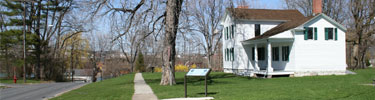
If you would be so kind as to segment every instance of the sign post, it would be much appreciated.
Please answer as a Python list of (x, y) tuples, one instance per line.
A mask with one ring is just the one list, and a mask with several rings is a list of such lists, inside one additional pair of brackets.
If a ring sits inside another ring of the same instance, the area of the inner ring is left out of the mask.
[(185, 75), (184, 80), (185, 96), (186, 99), (187, 97), (187, 77), (190, 76), (196, 77), (200, 77), (204, 76), (205, 78), (205, 95), (207, 98), (207, 78), (211, 70), (206, 68), (207, 69), (190, 69), (188, 73)]

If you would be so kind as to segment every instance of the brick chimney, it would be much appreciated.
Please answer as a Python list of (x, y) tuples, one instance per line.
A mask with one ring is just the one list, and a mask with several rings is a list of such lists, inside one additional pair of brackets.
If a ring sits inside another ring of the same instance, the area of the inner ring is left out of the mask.
[(313, 0), (313, 11), (312, 9), (313, 15), (318, 15), (316, 14), (322, 13), (322, 0)]

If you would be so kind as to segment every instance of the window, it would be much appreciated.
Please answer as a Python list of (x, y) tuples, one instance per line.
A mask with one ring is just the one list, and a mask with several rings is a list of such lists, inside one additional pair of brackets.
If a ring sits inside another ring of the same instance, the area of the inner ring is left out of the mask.
[(232, 25), (231, 30), (231, 38), (234, 38), (235, 29), (235, 25)]
[(328, 39), (329, 41), (330, 39), (333, 40), (333, 28), (327, 28), (327, 33), (328, 37), (327, 35)]
[(259, 48), (257, 48), (257, 52), (258, 50), (257, 54), (258, 52), (258, 60), (265, 60), (265, 48), (263, 47)]
[(259, 36), (261, 32), (260, 25), (261, 24), (255, 24), (255, 36)]
[(226, 38), (227, 40), (229, 36), (227, 35), (229, 34), (228, 31), (229, 31), (228, 28), (228, 27), (225, 28), (226, 32), (225, 30), (226, 34)]
[(289, 61), (289, 46), (283, 46), (282, 49), (282, 61)]
[(305, 36), (305, 40), (310, 40), (308, 39), (314, 40), (312, 39), (317, 40), (318, 35), (317, 37), (318, 33), (317, 35), (317, 28), (315, 27), (305, 27), (305, 31), (304, 32)]
[(255, 49), (256, 48), (252, 47), (252, 59), (254, 62), (255, 58)]
[(333, 39), (337, 40), (337, 28), (325, 28), (325, 40), (335, 40)]
[(224, 31), (224, 38), (226, 41), (227, 37), (227, 28), (225, 26)]
[(227, 52), (226, 57), (227, 55), (226, 59), (227, 57), (227, 61), (229, 61), (229, 55), (230, 53), (228, 47), (226, 50)]
[(234, 61), (234, 48), (229, 49), (231, 50), (231, 61)]
[(275, 61), (279, 61), (279, 47), (272, 47), (272, 60)]
[(225, 49), (225, 53), (224, 55), (225, 57), (224, 56), (226, 62), (227, 60), (227, 49)]

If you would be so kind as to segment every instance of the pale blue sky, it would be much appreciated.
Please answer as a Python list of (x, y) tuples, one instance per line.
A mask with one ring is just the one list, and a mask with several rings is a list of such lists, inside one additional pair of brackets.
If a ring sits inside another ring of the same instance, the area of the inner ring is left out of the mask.
[[(250, 3), (250, 7), (252, 8), (261, 9), (283, 9), (284, 2), (283, 1), (285, 0), (246, 0)], [(110, 33), (110, 28), (109, 24), (108, 19), (103, 18), (101, 19), (97, 22), (96, 21), (97, 28), (96, 26), (95, 32), (102, 33)]]

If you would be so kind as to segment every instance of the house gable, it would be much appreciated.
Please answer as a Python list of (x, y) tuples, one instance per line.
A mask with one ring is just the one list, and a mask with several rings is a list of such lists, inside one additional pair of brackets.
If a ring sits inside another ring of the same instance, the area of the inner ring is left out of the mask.
[(326, 15), (322, 13), (312, 18), (304, 23), (297, 28), (303, 29), (304, 26), (307, 26), (313, 24), (315, 22), (316, 22), (317, 19), (322, 18), (329, 22), (331, 23), (329, 24), (331, 24), (343, 31), (346, 32), (347, 28), (346, 30), (346, 27), (341, 24), (340, 24), (331, 18)]

